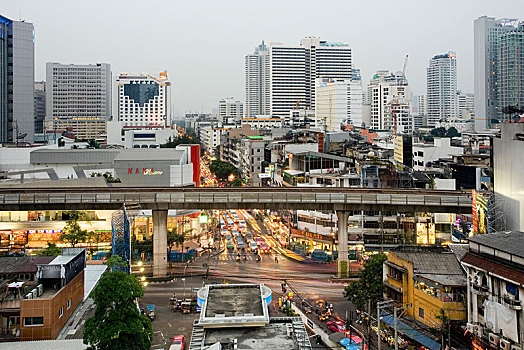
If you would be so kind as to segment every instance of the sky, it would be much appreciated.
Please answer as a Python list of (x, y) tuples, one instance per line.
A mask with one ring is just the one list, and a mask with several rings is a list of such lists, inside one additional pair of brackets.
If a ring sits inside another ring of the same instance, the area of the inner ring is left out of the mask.
[(262, 1), (240, 0), (187, 0), (126, 0), (1, 0), (0, 14), (14, 20), (22, 19), (35, 24), (35, 80), (45, 80), (45, 62), (58, 62), (66, 64), (110, 63), (113, 75), (123, 72), (156, 74), (167, 69), (172, 88), (174, 115), (177, 119), (189, 112), (211, 112), (222, 98), (229, 97), (244, 100), (244, 56), (252, 52), (261, 41), (297, 45), (302, 37), (313, 36), (323, 40), (347, 42), (352, 47), (353, 67), (361, 69), (363, 84), (367, 84), (376, 70), (402, 71), (405, 55), (409, 54), (406, 75), (414, 95), (424, 94), (426, 69), (431, 56), (451, 51), (457, 52), (458, 82), (459, 89), (465, 92), (473, 92), (473, 20), (481, 16), (524, 18), (524, 0), (356, 0), (316, 1), (266, 0)]

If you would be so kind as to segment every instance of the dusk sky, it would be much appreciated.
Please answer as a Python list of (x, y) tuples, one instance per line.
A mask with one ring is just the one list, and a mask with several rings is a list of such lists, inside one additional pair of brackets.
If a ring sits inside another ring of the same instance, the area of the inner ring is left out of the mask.
[(473, 20), (479, 16), (508, 17), (524, 19), (524, 0), (445, 0), (429, 1), (425, 0), (393, 1), (389, 0), (301, 1), (272, 0), (260, 1), (175, 1), (163, 0), (140, 1), (2, 0), (0, 15), (16, 20), (22, 19), (35, 24), (36, 42), (35, 76), (37, 80), (45, 80), (45, 62), (58, 62), (66, 64), (110, 63), (113, 75), (123, 72), (141, 72), (155, 74), (166, 69), (173, 87), (173, 102), (176, 119), (191, 111), (211, 112), (221, 98), (231, 96), (244, 101), (244, 56), (252, 51), (262, 40), (296, 45), (304, 36), (315, 36), (324, 40), (348, 42), (353, 50), (353, 66), (361, 69), (364, 87), (377, 69), (401, 71), (405, 54), (409, 54), (407, 78), (414, 94), (425, 94), (425, 74), (429, 59), (433, 56), (451, 50), (457, 53), (459, 89), (473, 93)]

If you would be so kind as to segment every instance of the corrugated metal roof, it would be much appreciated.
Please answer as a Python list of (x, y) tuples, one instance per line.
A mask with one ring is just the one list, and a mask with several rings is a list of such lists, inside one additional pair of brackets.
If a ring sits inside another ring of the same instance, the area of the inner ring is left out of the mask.
[(43, 350), (82, 350), (87, 349), (87, 345), (83, 344), (83, 339), (70, 339), (68, 340), (52, 340), (30, 341), (24, 341), (4, 343), (0, 343), (0, 349), (11, 350), (36, 350), (34, 349)]
[(0, 273), (26, 273), (37, 272), (36, 264), (46, 264), (52, 261), (55, 257), (0, 257)]
[(468, 239), (471, 242), (473, 242), (499, 250), (510, 254), (524, 258), (524, 232), (513, 231), (511, 232), (503, 232), (486, 234), (480, 235), (476, 235)]
[(35, 150), (30, 153), (30, 164), (89, 164), (112, 163), (114, 159), (121, 151), (120, 149), (66, 149), (62, 150), (52, 149), (38, 149), (40, 150)]

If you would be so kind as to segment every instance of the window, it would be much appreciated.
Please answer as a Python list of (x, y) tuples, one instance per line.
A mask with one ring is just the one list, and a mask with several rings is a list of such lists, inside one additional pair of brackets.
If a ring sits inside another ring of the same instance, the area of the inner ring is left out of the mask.
[(424, 318), (424, 309), (420, 308), (419, 309), (419, 316), (420, 318)]
[(43, 317), (24, 317), (24, 326), (43, 326)]
[(59, 318), (63, 316), (63, 307), (64, 306), (60, 307), (59, 312)]
[(68, 310), (71, 306), (71, 299), (67, 300), (67, 308)]

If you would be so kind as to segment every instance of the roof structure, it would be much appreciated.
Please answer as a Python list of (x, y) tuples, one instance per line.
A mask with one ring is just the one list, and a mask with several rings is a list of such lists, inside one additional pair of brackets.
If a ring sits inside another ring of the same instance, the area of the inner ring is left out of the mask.
[(55, 257), (30, 257), (27, 256), (23, 257), (0, 257), (0, 273), (8, 274), (11, 273), (36, 273), (37, 269), (37, 264), (47, 264), (52, 261)]
[(181, 160), (185, 153), (186, 152), (182, 150), (170, 149), (125, 149), (120, 152), (114, 159), (114, 161), (135, 161), (139, 160), (156, 161), (164, 161), (173, 160), (177, 161)]
[(509, 232), (503, 232), (478, 235), (469, 238), (469, 241), (501, 251), (523, 258), (524, 258), (524, 232), (514, 231)]
[(411, 251), (393, 250), (392, 252), (400, 258), (412, 263), (413, 267), (413, 273), (415, 278), (422, 278), (426, 280), (432, 281), (445, 286), (466, 286), (466, 280), (464, 272), (455, 254), (450, 251), (427, 251), (419, 250)]
[(83, 344), (83, 339), (71, 339), (69, 340), (52, 340), (30, 341), (22, 341), (16, 342), (0, 343), (0, 350), (32, 350), (36, 349), (41, 350), (82, 350), (87, 349), (87, 345)]

